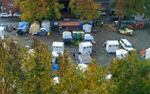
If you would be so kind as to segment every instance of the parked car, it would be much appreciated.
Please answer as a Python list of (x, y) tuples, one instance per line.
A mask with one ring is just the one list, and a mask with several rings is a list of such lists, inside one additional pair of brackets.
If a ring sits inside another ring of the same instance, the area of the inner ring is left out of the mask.
[(22, 15), (18, 13), (14, 13), (13, 16), (16, 17), (20, 17)]
[(0, 17), (7, 18), (7, 17), (11, 17), (12, 15), (13, 14), (4, 13), (0, 13)]
[(130, 42), (126, 39), (121, 39), (120, 42), (121, 47), (126, 50), (129, 51), (135, 50)]
[(119, 33), (125, 35), (133, 35), (133, 30), (128, 28), (122, 28), (124, 29), (119, 29)]

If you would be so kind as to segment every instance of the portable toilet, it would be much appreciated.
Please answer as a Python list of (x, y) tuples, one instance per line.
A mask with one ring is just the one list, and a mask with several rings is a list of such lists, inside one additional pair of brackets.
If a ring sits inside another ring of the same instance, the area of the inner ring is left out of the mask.
[(105, 46), (107, 47), (105, 48), (108, 53), (116, 53), (116, 50), (119, 49), (119, 44), (118, 40), (108, 40), (107, 42), (106, 40)]
[(93, 46), (91, 42), (83, 42), (79, 43), (79, 51), (82, 55), (87, 54), (91, 54), (92, 52), (92, 46)]
[(84, 24), (83, 27), (84, 32), (87, 33), (91, 33), (92, 25), (88, 24)]
[(73, 31), (72, 33), (72, 37), (74, 41), (79, 41), (83, 40), (84, 36), (84, 32), (82, 31)]
[(116, 57), (119, 59), (125, 58), (127, 55), (128, 53), (129, 52), (123, 49), (119, 49), (117, 50), (116, 51)]
[(70, 43), (72, 42), (72, 36), (71, 32), (67, 31), (64, 31), (63, 33), (63, 37), (62, 37), (64, 42), (67, 43), (65, 42)]
[(52, 47), (52, 55), (55, 54), (54, 56), (58, 56), (56, 55), (60, 53), (63, 54), (64, 52), (64, 43), (62, 42), (53, 42)]
[(0, 26), (0, 38), (3, 39), (4, 39), (5, 31), (5, 27), (4, 26)]
[(145, 59), (150, 59), (150, 48), (149, 48), (145, 50), (145, 57), (144, 55)]

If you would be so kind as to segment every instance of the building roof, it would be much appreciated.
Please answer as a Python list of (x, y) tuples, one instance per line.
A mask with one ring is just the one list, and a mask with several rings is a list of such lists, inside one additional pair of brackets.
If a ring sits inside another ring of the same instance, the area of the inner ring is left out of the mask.
[(80, 22), (74, 21), (75, 22), (71, 21), (67, 22), (63, 21), (60, 21), (59, 24), (59, 26), (66, 27), (73, 27), (81, 25), (80, 24)]

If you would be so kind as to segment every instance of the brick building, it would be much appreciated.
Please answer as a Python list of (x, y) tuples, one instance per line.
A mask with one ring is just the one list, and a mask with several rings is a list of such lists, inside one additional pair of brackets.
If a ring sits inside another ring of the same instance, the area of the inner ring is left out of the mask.
[(13, 2), (13, 0), (0, 0), (0, 12), (4, 12), (11, 13), (18, 12), (19, 10), (17, 7), (16, 8)]

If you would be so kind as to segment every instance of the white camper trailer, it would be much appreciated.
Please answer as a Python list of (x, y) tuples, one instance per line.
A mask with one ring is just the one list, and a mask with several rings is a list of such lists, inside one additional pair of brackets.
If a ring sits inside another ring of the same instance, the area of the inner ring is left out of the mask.
[(91, 42), (82, 42), (80, 43), (79, 44), (79, 52), (83, 55), (87, 54), (91, 54), (92, 52), (92, 46)]
[(5, 27), (4, 26), (0, 26), (0, 38), (3, 39), (4, 39), (5, 33)]
[(150, 59), (150, 48), (149, 48), (145, 50), (145, 56), (144, 54), (145, 59)]
[(64, 52), (64, 43), (62, 42), (53, 42), (52, 47), (52, 54), (54, 57), (58, 57), (58, 54), (63, 54)]
[(123, 49), (119, 49), (117, 50), (116, 51), (116, 56), (118, 59), (122, 59), (126, 57), (128, 53), (129, 52)]
[(105, 42), (105, 47), (107, 48), (105, 48), (108, 53), (116, 53), (116, 51), (119, 47), (119, 43), (118, 40), (109, 40)]

